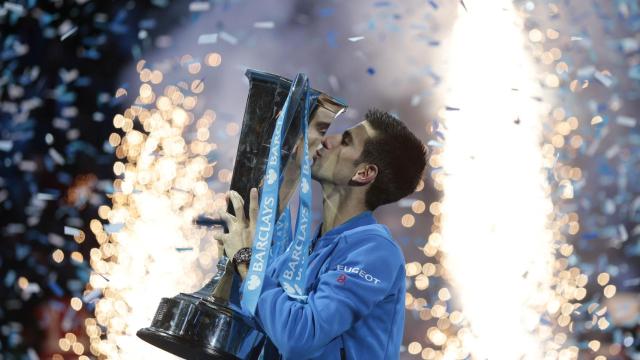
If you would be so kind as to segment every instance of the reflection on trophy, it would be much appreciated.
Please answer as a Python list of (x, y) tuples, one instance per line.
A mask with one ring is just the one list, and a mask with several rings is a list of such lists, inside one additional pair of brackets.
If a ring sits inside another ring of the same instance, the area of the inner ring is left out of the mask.
[[(344, 103), (314, 89), (308, 89), (306, 76), (299, 74), (294, 81), (275, 75), (249, 69), (246, 73), (250, 83), (248, 95), (230, 189), (236, 191), (244, 198), (248, 198), (251, 187), (261, 186), (270, 150), (270, 141), (281, 111), (284, 117), (282, 132), (281, 171), (277, 218), (284, 209), (298, 184), (300, 172), (299, 164), (302, 152), (294, 149), (300, 149), (302, 121), (307, 121), (310, 126), (317, 121), (329, 123), (347, 108)], [(215, 276), (201, 289), (193, 293), (181, 293), (174, 297), (162, 299), (150, 326), (136, 332), (140, 338), (158, 347), (181, 357), (191, 359), (258, 359), (265, 336), (246, 322), (237, 302), (238, 281), (230, 261), (221, 253)], [(201, 218), (195, 222), (203, 226), (225, 225), (216, 220)], [(310, 112), (305, 111), (306, 100), (311, 100)], [(244, 203), (245, 217), (248, 213), (249, 202)], [(233, 214), (233, 207), (228, 203), (228, 211)]]

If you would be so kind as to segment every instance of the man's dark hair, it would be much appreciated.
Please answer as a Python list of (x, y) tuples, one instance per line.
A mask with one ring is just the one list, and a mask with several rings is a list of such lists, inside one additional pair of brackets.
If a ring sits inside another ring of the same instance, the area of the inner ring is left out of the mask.
[(377, 134), (366, 141), (361, 155), (356, 163), (368, 163), (376, 165), (379, 173), (366, 194), (365, 202), (368, 209), (373, 210), (379, 206), (397, 201), (414, 192), (423, 174), (426, 164), (426, 147), (401, 121), (388, 113), (374, 108), (365, 113), (365, 118)]

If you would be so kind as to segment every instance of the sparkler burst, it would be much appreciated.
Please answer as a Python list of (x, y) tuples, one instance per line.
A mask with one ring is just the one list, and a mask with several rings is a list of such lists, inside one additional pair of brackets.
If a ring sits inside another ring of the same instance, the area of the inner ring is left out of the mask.
[[(436, 186), (444, 191), (442, 202), (432, 204), (432, 213), (442, 216), (436, 223), (442, 227), (432, 234), (424, 252), (430, 256), (440, 251), (440, 260), (447, 278), (455, 288), (455, 299), (461, 308), (464, 319), (461, 331), (438, 338), (444, 358), (464, 358), (468, 352), (473, 358), (508, 359), (573, 359), (578, 357), (578, 348), (566, 333), (566, 326), (571, 327), (571, 315), (581, 304), (574, 302), (585, 298), (587, 277), (576, 268), (567, 271), (569, 251), (562, 240), (550, 195), (553, 188), (546, 175), (555, 167), (553, 151), (541, 151), (542, 121), (550, 110), (546, 104), (533, 100), (540, 92), (530, 57), (525, 51), (522, 36), (522, 20), (518, 18), (509, 1), (488, 2), (468, 2), (465, 12), (461, 11), (453, 30), (449, 72), (450, 91), (445, 101), (450, 105), (439, 114), (445, 119), (446, 130), (440, 130), (446, 139), (444, 148), (435, 150), (430, 163), (442, 164), (442, 171), (434, 175)], [(557, 249), (561, 249), (559, 258), (555, 259)], [(432, 332), (445, 333), (438, 329), (431, 328)], [(423, 358), (433, 358), (423, 352)]]
[[(505, 359), (541, 359), (542, 341), (552, 332), (539, 324), (540, 316), (553, 294), (551, 287), (553, 259), (552, 234), (547, 225), (548, 214), (553, 210), (543, 169), (544, 160), (540, 150), (541, 131), (539, 119), (540, 110), (531, 99), (534, 89), (533, 70), (524, 51), (520, 30), (512, 24), (517, 20), (508, 1), (477, 4), (469, 2), (470, 11), (460, 14), (452, 34), (451, 75), (452, 89), (447, 101), (461, 108), (445, 114), (448, 131), (442, 161), (447, 175), (443, 179), (442, 227), (444, 262), (458, 291), (462, 308), (473, 331), (466, 344), (477, 358)], [(481, 39), (493, 39), (489, 43)]]
[[(217, 255), (217, 246), (206, 230), (195, 227), (192, 222), (195, 217), (225, 205), (224, 194), (215, 194), (205, 180), (212, 175), (215, 164), (209, 163), (207, 156), (216, 146), (208, 141), (210, 125), (215, 121), (215, 112), (207, 109), (199, 119), (190, 111), (197, 106), (197, 94), (203, 90), (203, 82), (195, 79), (190, 86), (186, 83), (166, 86), (163, 91), (156, 93), (154, 87), (160, 87), (163, 73), (145, 68), (142, 60), (137, 66), (142, 84), (134, 105), (114, 118), (114, 127), (124, 130), (124, 137), (114, 132), (109, 139), (121, 161), (114, 163), (114, 173), (120, 177), (114, 181), (113, 206), (101, 208), (100, 216), (110, 222), (104, 228), (98, 220), (91, 226), (101, 246), (91, 251), (91, 264), (94, 270), (90, 278), (89, 291), (101, 290), (104, 296), (96, 304), (95, 319), (89, 319), (86, 325), (87, 332), (91, 339), (91, 353), (113, 359), (149, 357), (152, 353), (154, 358), (175, 358), (169, 354), (151, 346), (135, 337), (135, 332), (150, 323), (160, 299), (177, 293), (194, 291), (210, 277)], [(195, 76), (200, 70), (200, 64), (189, 58), (188, 71)], [(221, 62), (217, 61), (210, 66), (216, 66)]]

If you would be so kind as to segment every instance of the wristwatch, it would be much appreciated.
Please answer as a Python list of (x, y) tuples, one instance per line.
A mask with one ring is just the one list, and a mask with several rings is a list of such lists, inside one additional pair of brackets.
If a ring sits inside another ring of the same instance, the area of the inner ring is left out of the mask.
[(251, 257), (252, 253), (252, 249), (247, 247), (241, 249), (236, 252), (232, 259), (232, 264), (233, 264), (237, 274), (238, 272), (238, 265), (241, 264), (247, 264), (247, 266), (250, 262)]

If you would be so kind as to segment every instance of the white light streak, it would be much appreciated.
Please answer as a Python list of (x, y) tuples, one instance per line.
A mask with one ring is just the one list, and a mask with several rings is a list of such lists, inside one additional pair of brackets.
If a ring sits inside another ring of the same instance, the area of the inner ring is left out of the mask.
[(444, 167), (442, 217), (444, 264), (451, 276), (464, 313), (469, 322), (472, 335), (464, 338), (464, 346), (477, 359), (540, 359), (544, 357), (544, 342), (551, 332), (541, 328), (540, 317), (553, 293), (551, 289), (552, 269), (554, 258), (547, 216), (553, 209), (543, 170), (543, 157), (540, 150), (542, 135), (540, 116), (541, 110), (531, 98), (536, 88), (533, 66), (524, 49), (521, 26), (510, 1), (476, 1), (465, 1), (467, 11), (459, 8), (459, 17), (453, 29), (449, 72), (450, 90), (446, 100), (449, 110), (442, 112), (447, 129), (442, 162)]

